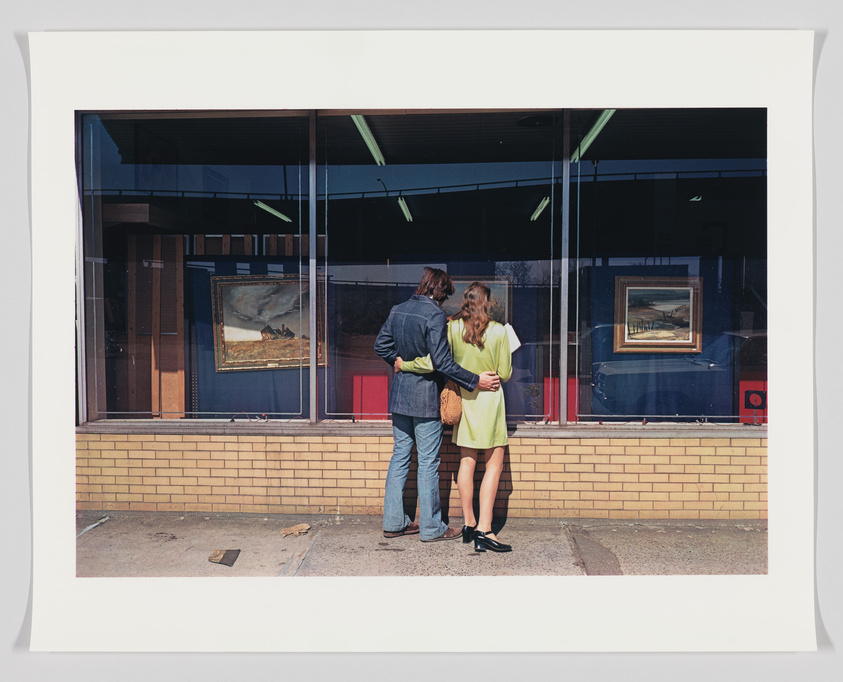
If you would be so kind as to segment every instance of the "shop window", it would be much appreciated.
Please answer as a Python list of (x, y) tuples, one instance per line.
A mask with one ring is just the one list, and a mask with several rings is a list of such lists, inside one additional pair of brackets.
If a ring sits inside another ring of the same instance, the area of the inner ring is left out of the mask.
[(755, 109), (705, 110), (364, 112), (155, 112), (80, 114), (77, 139), (82, 213), (78, 374), (80, 419), (385, 420), (391, 371), (373, 352), (374, 340), (391, 307), (412, 295), (426, 265), (444, 268), (459, 286), (448, 310), (458, 304), (461, 287), (476, 279), (493, 287), (496, 320), (511, 323), (523, 344), (513, 356), (514, 376), (503, 388), (512, 422), (613, 422), (669, 421), (766, 423), (766, 113)]
[[(85, 362), (79, 374), (86, 387), (82, 399), (88, 421), (106, 418), (287, 418), (307, 416), (306, 345), (300, 311), (307, 311), (307, 214), (308, 118), (299, 114), (137, 113), (80, 116), (79, 152), (84, 231), (84, 312), (82, 321)], [(260, 332), (266, 328), (292, 330), (299, 344), (280, 342)]]
[(319, 117), (319, 231), (325, 230), (327, 249), (319, 269), (327, 290), (326, 326), (329, 330), (329, 351), (320, 406), (326, 418), (385, 419), (392, 369), (373, 353), (375, 338), (391, 307), (411, 297), (427, 265), (443, 269), (454, 278), (458, 291), (444, 306), (447, 313), (456, 312), (466, 285), (475, 280), (489, 284), (494, 296), (493, 318), (513, 326), (523, 346), (513, 355), (514, 375), (504, 388), (510, 420), (546, 420), (552, 378), (559, 378), (559, 295), (561, 227), (561, 161), (563, 125), (561, 112), (509, 112), (395, 114), (375, 112), (361, 116), (329, 115)]
[[(764, 110), (701, 110), (682, 112), (644, 112), (617, 110), (599, 137), (572, 168), (576, 230), (571, 254), (576, 256), (576, 316), (577, 419), (581, 421), (633, 421), (766, 422), (766, 355), (750, 349), (766, 347), (766, 122)], [(643, 122), (678, 141), (675, 145), (647, 149), (633, 141)], [(585, 139), (597, 112), (579, 112), (575, 139)], [(756, 409), (744, 408), (748, 391), (756, 397)], [(665, 154), (641, 157), (647, 151)]]

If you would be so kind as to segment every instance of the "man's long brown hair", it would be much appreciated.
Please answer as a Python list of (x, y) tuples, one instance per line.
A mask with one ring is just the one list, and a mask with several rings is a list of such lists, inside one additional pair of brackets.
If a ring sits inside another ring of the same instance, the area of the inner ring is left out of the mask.
[(482, 350), (484, 348), (483, 337), (490, 320), (491, 300), (491, 289), (483, 283), (474, 281), (468, 286), (463, 295), (462, 307), (457, 312), (450, 316), (450, 320), (463, 320), (465, 330), (463, 336), (465, 342), (476, 346)]
[(454, 285), (449, 275), (441, 269), (425, 267), (423, 277), (414, 293), (418, 295), (429, 296), (435, 301), (440, 304), (454, 293)]

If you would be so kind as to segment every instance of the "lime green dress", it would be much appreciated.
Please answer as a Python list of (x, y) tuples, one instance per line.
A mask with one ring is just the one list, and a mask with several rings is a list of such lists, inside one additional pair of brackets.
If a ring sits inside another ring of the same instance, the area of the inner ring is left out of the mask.
[[(484, 391), (477, 389), (470, 391), (460, 388), (463, 410), (460, 422), (454, 426), (452, 440), (458, 446), (480, 449), (508, 445), (504, 395), (503, 391)], [(477, 374), (486, 371), (496, 371), (502, 382), (508, 381), (512, 373), (511, 355), (508, 335), (504, 326), (491, 320), (485, 332), (483, 349), (463, 341), (464, 325), (462, 319), (448, 322), (448, 339), (455, 361), (466, 369)], [(402, 362), (401, 371), (424, 373), (434, 371), (429, 356)]]

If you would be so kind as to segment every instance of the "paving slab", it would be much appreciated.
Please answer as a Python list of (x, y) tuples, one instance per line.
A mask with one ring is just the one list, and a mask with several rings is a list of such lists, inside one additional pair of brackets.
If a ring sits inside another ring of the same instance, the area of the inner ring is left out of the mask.
[[(82, 577), (260, 577), (417, 576), (725, 575), (767, 573), (767, 528), (765, 522), (627, 522), (575, 519), (508, 519), (499, 532), (499, 539), (513, 546), (512, 553), (474, 552), (472, 544), (463, 544), (461, 540), (421, 543), (418, 535), (387, 539), (382, 536), (381, 516), (283, 515), (147, 512), (82, 512), (77, 512), (77, 576)], [(213, 553), (240, 550), (231, 566), (211, 561)], [(461, 527), (460, 519), (451, 519), (452, 526)]]
[(300, 576), (493, 576), (534, 575), (582, 575), (582, 570), (574, 556), (573, 549), (559, 521), (532, 522), (528, 519), (511, 520), (501, 532), (498, 539), (514, 546), (512, 553), (474, 552), (473, 543), (464, 544), (461, 539), (435, 542), (421, 542), (418, 535), (387, 539), (383, 537), (379, 518), (360, 517), (335, 524), (329, 522), (319, 530), (321, 537), (317, 539), (296, 573)]
[[(295, 561), (295, 555), (305, 552), (311, 536), (282, 536), (281, 531), (291, 525), (286, 518), (260, 516), (253, 518), (231, 515), (220, 515), (120, 512), (99, 512), (77, 516), (77, 534), (86, 531), (77, 537), (77, 577), (264, 577), (284, 574)], [(213, 551), (241, 550), (232, 567), (208, 561)], [(85, 529), (103, 519), (107, 519), (89, 530)]]

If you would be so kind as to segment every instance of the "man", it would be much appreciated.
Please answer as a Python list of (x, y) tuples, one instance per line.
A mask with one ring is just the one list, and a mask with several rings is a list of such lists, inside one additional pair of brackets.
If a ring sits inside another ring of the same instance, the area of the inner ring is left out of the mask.
[[(447, 317), (440, 305), (455, 291), (449, 274), (439, 269), (426, 267), (424, 275), (414, 295), (407, 301), (393, 307), (376, 340), (375, 352), (393, 367), (397, 358), (416, 358), (430, 354), (436, 372), (426, 374), (402, 373), (395, 374), (389, 398), (389, 411), (392, 415), (394, 446), (385, 484), (383, 530), (385, 537), (390, 538), (419, 533), (422, 542), (457, 539), (462, 531), (448, 526), (442, 521), (439, 488), (439, 451), (442, 441), (443, 427), (439, 412), (439, 396), (444, 380), (450, 379), (470, 391), (478, 387), (482, 390), (499, 390), (500, 379), (493, 371), (477, 375), (462, 368), (453, 360), (447, 340)], [(403, 492), (410, 466), (412, 448), (415, 443), (418, 457), (418, 474), (417, 481), (420, 516), (418, 523), (412, 523), (403, 508)]]

